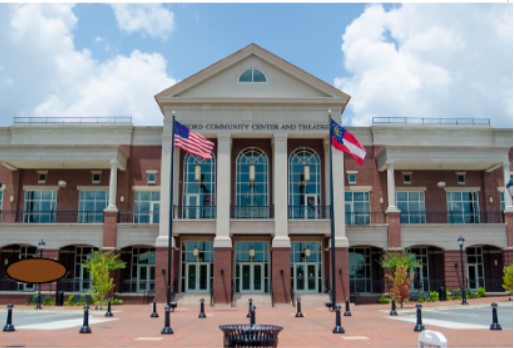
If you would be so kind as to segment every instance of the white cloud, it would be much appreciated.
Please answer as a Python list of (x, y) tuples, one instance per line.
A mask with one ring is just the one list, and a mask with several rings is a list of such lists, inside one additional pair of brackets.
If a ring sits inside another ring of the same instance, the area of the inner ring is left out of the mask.
[(0, 11), (0, 51), (8, 53), (0, 55), (0, 123), (11, 124), (13, 116), (132, 116), (135, 124), (156, 125), (162, 124), (162, 115), (154, 98), (155, 94), (175, 83), (174, 79), (166, 74), (166, 61), (162, 55), (155, 53), (145, 53), (135, 50), (129, 55), (118, 55), (102, 62), (93, 59), (89, 50), (77, 50), (74, 45), (73, 31), (79, 22), (73, 12), (73, 6), (62, 4), (42, 5), (30, 4), (9, 6), (4, 5), (7, 11)]
[(139, 32), (152, 38), (167, 39), (174, 29), (174, 16), (172, 12), (159, 4), (114, 4), (112, 5), (119, 29), (123, 31), (129, 33)]
[(513, 113), (513, 68), (512, 7), (507, 4), (405, 4), (387, 11), (380, 5), (372, 5), (346, 28), (343, 38), (342, 50), (344, 55), (344, 66), (351, 76), (335, 78), (335, 85), (352, 96), (348, 109), (353, 125), (370, 125), (372, 116), (431, 117), (489, 117), (494, 127), (512, 127)]

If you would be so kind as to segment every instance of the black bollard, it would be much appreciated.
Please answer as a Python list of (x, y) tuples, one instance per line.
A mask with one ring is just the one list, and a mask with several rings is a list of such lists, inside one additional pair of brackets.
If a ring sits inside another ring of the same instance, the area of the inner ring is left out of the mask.
[(398, 314), (396, 310), (396, 306), (395, 299), (396, 298), (392, 297), (391, 302), (391, 307), (390, 316), (397, 316)]
[(345, 331), (341, 324), (341, 307), (340, 305), (336, 305), (336, 324), (332, 332), (335, 334), (341, 334), (345, 333)]
[(250, 325), (251, 327), (255, 326), (256, 318), (255, 312), (256, 310), (256, 306), (254, 305), (253, 304), (250, 310)]
[(6, 332), (10, 332), (15, 331), (15, 328), (12, 323), (12, 312), (13, 304), (8, 304), (7, 307), (8, 310), (7, 315), (7, 320), (5, 326), (3, 327), (3, 331)]
[(92, 332), (89, 326), (88, 320), (89, 314), (89, 307), (86, 303), (83, 308), (84, 308), (84, 312), (83, 325), (80, 330), (79, 332), (82, 334), (85, 333), (90, 333)]
[(296, 312), (295, 317), (299, 318), (300, 317), (304, 317), (303, 313), (301, 311), (301, 298), (299, 297), (297, 297), (297, 314)]
[(500, 324), (498, 323), (497, 308), (497, 303), (492, 302), (494, 303), (491, 304), (492, 310), (492, 321), (493, 321), (490, 327), (490, 330), (502, 330), (502, 328)]
[(200, 299), (200, 311), (198, 317), (199, 318), (206, 318), (206, 314), (204, 308), (204, 304), (205, 300), (203, 299), (204, 298)]
[(252, 308), (253, 299), (251, 298), (248, 299), (249, 304), (247, 316), (245, 317), (250, 318), (251, 314)]
[(350, 311), (350, 302), (348, 297), (347, 296), (345, 303), (345, 311), (344, 316), (352, 316), (351, 312)]
[(108, 303), (107, 310), (105, 314), (105, 317), (113, 317), (113, 313), (111, 311), (111, 301), (109, 298)]
[(419, 302), (417, 305), (416, 303), (416, 324), (414, 330), (415, 332), (419, 332), (425, 330), (425, 328), (423, 324), (422, 323), (422, 314), (421, 310), (422, 306)]
[(173, 334), (173, 331), (171, 327), (170, 326), (170, 305), (168, 304), (166, 304), (165, 309), (165, 325), (161, 332), (161, 334)]
[(158, 318), (159, 316), (156, 310), (156, 300), (154, 296), (153, 301), (153, 311), (150, 316), (152, 318)]

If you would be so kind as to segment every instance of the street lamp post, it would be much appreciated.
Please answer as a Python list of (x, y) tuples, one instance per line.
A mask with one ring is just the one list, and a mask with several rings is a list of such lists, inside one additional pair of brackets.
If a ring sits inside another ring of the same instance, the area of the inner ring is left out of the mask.
[[(46, 244), (44, 240), (42, 239), (38, 242), (39, 258), (42, 258), (44, 247), (45, 249)], [(42, 309), (41, 302), (41, 283), (39, 283), (38, 286), (38, 296), (37, 303), (35, 309)]]
[(465, 240), (463, 236), (461, 234), (457, 240), (460, 250), (461, 270), (461, 275), (462, 279), (461, 286), (461, 294), (462, 300), (461, 305), (465, 305), (467, 304), (466, 297), (466, 283), (464, 271), (463, 252), (463, 248)]

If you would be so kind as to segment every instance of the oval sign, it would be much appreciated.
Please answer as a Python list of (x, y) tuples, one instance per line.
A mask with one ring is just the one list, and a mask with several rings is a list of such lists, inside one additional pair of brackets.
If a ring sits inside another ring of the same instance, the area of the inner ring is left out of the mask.
[(7, 275), (16, 281), (28, 283), (46, 283), (55, 281), (61, 279), (66, 273), (66, 267), (60, 262), (56, 260), (44, 258), (33, 258), (31, 259), (24, 259), (11, 264), (7, 269)]

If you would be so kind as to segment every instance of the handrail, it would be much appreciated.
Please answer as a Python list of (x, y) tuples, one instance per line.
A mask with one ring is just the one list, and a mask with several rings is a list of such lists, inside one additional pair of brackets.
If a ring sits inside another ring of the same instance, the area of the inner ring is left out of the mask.
[(213, 296), (214, 292), (213, 285), (213, 281), (211, 278), (210, 283), (210, 306), (213, 307)]
[(272, 307), (276, 307), (275, 306), (274, 294), (272, 281), (270, 279), (270, 286), (271, 292), (270, 290), (271, 295), (271, 299)]
[(230, 300), (231, 304), (231, 307), (234, 307), (234, 282), (235, 281), (231, 280), (231, 296)]
[(294, 308), (295, 306), (295, 293), (293, 287), (291, 287), (291, 303)]

